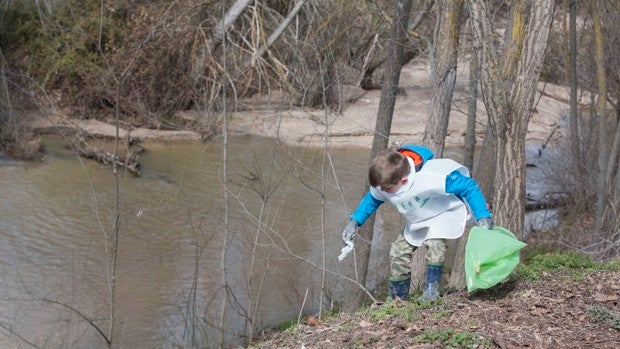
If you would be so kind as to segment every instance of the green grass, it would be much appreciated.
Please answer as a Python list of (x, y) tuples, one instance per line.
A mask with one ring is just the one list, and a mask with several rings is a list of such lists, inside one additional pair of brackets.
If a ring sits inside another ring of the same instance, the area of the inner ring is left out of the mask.
[(571, 270), (574, 278), (578, 280), (583, 278), (588, 273), (598, 270), (605, 270), (616, 271), (620, 270), (620, 260), (615, 260), (610, 262), (604, 263), (596, 261), (588, 255), (574, 251), (566, 252), (551, 252), (542, 250), (540, 251), (532, 251), (528, 254), (524, 254), (523, 261), (519, 265), (515, 273), (516, 277), (532, 280), (539, 279), (544, 272), (549, 272), (560, 269)]
[(438, 341), (447, 348), (475, 348), (479, 346), (488, 346), (491, 344), (490, 340), (483, 337), (478, 333), (466, 331), (459, 331), (448, 328), (446, 329), (427, 329), (421, 334), (413, 338), (415, 343), (434, 343)]
[(280, 323), (273, 327), (278, 331), (283, 331), (281, 332), (289, 331), (297, 327), (297, 319), (292, 319)]
[(374, 308), (366, 308), (361, 311), (367, 312), (369, 317), (374, 320), (381, 320), (392, 317), (400, 317), (404, 320), (409, 322), (414, 320), (418, 313), (422, 310), (428, 309), (440, 306), (444, 303), (441, 298), (431, 302), (424, 302), (420, 304), (414, 301), (405, 302), (399, 307), (393, 307), (391, 300), (382, 306)]
[(612, 271), (620, 271), (620, 258), (618, 258), (609, 262), (605, 263), (605, 270)]

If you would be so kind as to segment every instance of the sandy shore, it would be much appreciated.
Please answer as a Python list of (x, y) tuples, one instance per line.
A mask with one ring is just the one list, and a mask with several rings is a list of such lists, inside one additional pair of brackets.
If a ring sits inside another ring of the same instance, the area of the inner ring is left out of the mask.
[[(250, 134), (277, 138), (288, 144), (302, 146), (323, 146), (326, 138), (332, 147), (352, 146), (371, 147), (381, 91), (377, 90), (365, 91), (353, 88), (346, 93), (356, 96), (354, 100), (343, 107), (340, 113), (322, 110), (293, 107), (289, 98), (278, 92), (242, 100), (239, 104), (243, 110), (232, 112), (227, 126), (230, 135)], [(422, 140), (428, 107), (432, 90), (429, 66), (423, 62), (414, 61), (403, 68), (399, 85), (402, 92), (397, 98), (391, 131), (392, 142), (418, 142)], [(528, 143), (544, 143), (556, 126), (562, 126), (553, 135), (553, 140), (562, 137), (564, 126), (560, 117), (568, 108), (568, 88), (549, 84), (539, 84), (539, 93), (536, 97), (535, 111), (529, 125), (527, 139)], [(70, 119), (58, 111), (36, 119), (33, 126), (38, 133), (68, 133), (82, 130), (96, 137), (115, 137), (116, 128), (108, 123), (92, 119)], [(458, 76), (446, 142), (447, 147), (464, 145), (468, 89), (468, 69), (464, 66)], [(201, 134), (191, 130), (158, 130), (138, 128), (133, 130), (119, 129), (119, 136), (125, 139), (128, 135), (143, 140), (179, 141), (200, 140)], [(479, 99), (477, 136), (482, 142), (483, 128), (486, 118), (483, 104)], [(179, 117), (202, 120), (206, 117), (197, 112), (179, 112)]]

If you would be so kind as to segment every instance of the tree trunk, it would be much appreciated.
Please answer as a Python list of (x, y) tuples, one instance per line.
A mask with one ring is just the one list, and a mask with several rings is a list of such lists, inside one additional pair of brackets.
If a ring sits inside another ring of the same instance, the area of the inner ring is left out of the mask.
[(596, 111), (596, 115), (598, 122), (598, 162), (596, 200), (595, 213), (595, 231), (592, 240), (594, 248), (600, 251), (602, 247), (600, 243), (603, 237), (603, 231), (605, 223), (606, 213), (613, 210), (608, 207), (608, 186), (606, 180), (606, 170), (608, 159), (608, 132), (607, 107), (606, 102), (607, 92), (605, 66), (605, 59), (603, 29), (599, 12), (597, 5), (596, 0), (591, 0), (590, 3), (593, 21), (594, 39), (594, 56), (595, 60), (598, 84), (598, 95)]
[[(483, 98), (497, 142), (495, 155), (496, 163), (493, 205), (495, 222), (511, 230), (518, 236), (522, 236), (525, 200), (525, 137), (529, 120), (532, 114), (533, 99), (545, 52), (554, 5), (554, 1), (550, 0), (531, 3), (528, 12), (527, 18), (523, 18), (521, 8), (524, 4), (517, 0), (515, 4), (511, 37), (507, 43), (511, 48), (504, 49), (504, 63), (501, 70), (492, 40), (492, 34), (488, 11), (483, 0), (468, 0), (475, 51), (477, 55)], [(512, 60), (517, 61), (516, 70), (512, 69)], [(514, 73), (517, 79), (510, 81)]]
[(221, 60), (223, 73), (222, 86), (222, 118), (223, 122), (222, 133), (222, 175), (223, 197), (224, 208), (223, 217), (223, 238), (220, 252), (221, 290), (224, 295), (220, 305), (219, 324), (219, 347), (223, 347), (225, 341), (227, 312), (230, 294), (229, 295), (228, 275), (228, 266), (227, 259), (230, 240), (231, 228), (229, 224), (230, 214), (229, 189), (228, 184), (228, 119), (227, 96), (226, 90), (227, 86), (227, 82), (226, 77), (228, 73), (227, 58), (227, 44), (225, 39), (223, 43)]
[[(404, 48), (407, 42), (406, 31), (408, 20), (412, 6), (412, 0), (397, 0), (392, 28), (390, 49), (377, 116), (374, 137), (370, 155), (370, 160), (381, 150), (387, 148), (395, 102), (402, 64)], [(356, 245), (356, 259), (359, 283), (365, 286), (370, 256), (370, 248), (373, 237), (374, 214), (360, 230), (358, 239), (360, 243)], [(356, 309), (362, 304), (364, 293), (356, 287), (350, 291), (350, 297), (345, 303), (345, 308), (349, 310)], [(369, 184), (366, 183), (363, 194), (369, 190)]]
[[(617, 120), (616, 130), (610, 153), (610, 161), (608, 165), (607, 177), (607, 181), (609, 185), (609, 194), (610, 196), (609, 201), (611, 205), (610, 210), (610, 218), (609, 223), (611, 238), (614, 238), (613, 234), (616, 232), (620, 231), (620, 197), (618, 181), (619, 181), (620, 171), (618, 171), (618, 166), (620, 154), (620, 119)], [(613, 256), (617, 256), (620, 250), (620, 246), (616, 246), (615, 250), (608, 251), (608, 255)], [(617, 234), (615, 238), (618, 239)]]
[[(461, 18), (463, 6), (463, 0), (443, 0), (437, 3), (438, 22), (435, 34), (435, 42), (432, 56), (433, 88), (425, 130), (423, 144), (429, 147), (434, 152), (436, 157), (442, 157), (445, 139), (447, 132), (452, 101), (456, 80), (456, 75), (458, 52), (458, 48), (461, 26)], [(426, 263), (424, 249), (417, 249), (412, 260), (412, 280), (418, 284), (423, 284)]]
[[(467, 126), (465, 140), (464, 164), (471, 172), (473, 169), (475, 150), (476, 138), (475, 130), (477, 103), (478, 88), (477, 69), (476, 60), (472, 57), (469, 64), (470, 73), (469, 84), (469, 100), (467, 120)], [(455, 242), (454, 261), (453, 260), (451, 271), (447, 280), (447, 289), (464, 289), (466, 285), (464, 271), (464, 261), (465, 247), (469, 232), (467, 228), (462, 237)]]
[[(496, 191), (495, 199), (496, 207), (504, 207), (505, 224), (510, 227), (514, 227), (516, 233), (520, 238), (523, 232), (525, 185), (525, 141), (528, 125), (533, 113), (533, 107), (538, 81), (542, 67), (551, 24), (553, 19), (554, 0), (533, 3), (529, 13), (521, 55), (518, 61), (517, 76), (510, 93), (511, 112), (506, 120), (509, 139), (504, 143), (500, 141), (497, 157), (498, 165), (496, 176), (497, 182), (496, 186), (501, 194)], [(519, 203), (515, 210), (511, 207), (514, 203), (514, 198), (520, 198)]]
[[(517, 62), (520, 56), (525, 29), (525, 21), (526, 7), (523, 1), (516, 1), (511, 10), (511, 19), (505, 32), (504, 43), (501, 58), (497, 58), (497, 65), (501, 66), (502, 76), (490, 75), (495, 76), (497, 87), (502, 89), (502, 93), (506, 93), (510, 88), (515, 78)], [(485, 197), (492, 206), (495, 193), (495, 183), (497, 163), (497, 145), (496, 134), (506, 126), (497, 123), (501, 118), (492, 117), (492, 114), (487, 111), (488, 117), (488, 121), (481, 152), (478, 160), (478, 164), (483, 166), (476, 166), (475, 171), (475, 176)], [(507, 99), (507, 96), (497, 96), (497, 103), (501, 104), (500, 100)], [(492, 41), (489, 41), (488, 46), (493, 47)]]
[[(614, 180), (618, 173), (618, 166), (620, 154), (620, 119), (615, 126), (615, 134), (609, 154), (609, 163), (607, 167), (606, 180), (608, 184), (610, 197), (609, 201), (613, 206), (618, 207), (616, 200), (616, 196), (614, 190), (615, 185)], [(616, 223), (611, 226), (614, 226), (617, 224), (618, 216), (616, 213), (615, 217)]]
[(462, 9), (463, 5), (463, 0), (441, 0), (438, 31), (435, 36), (437, 40), (434, 46), (433, 61), (436, 65), (433, 76), (433, 92), (431, 98), (423, 142), (427, 146), (435, 153), (437, 157), (441, 157), (443, 153), (444, 141), (446, 136), (452, 99), (456, 80), (456, 73)]
[(472, 44), (478, 70), (478, 76), (481, 86), (483, 101), (486, 107), (488, 122), (480, 156), (475, 169), (476, 177), (485, 196), (491, 203), (494, 196), (495, 168), (496, 164), (495, 153), (496, 122), (500, 118), (507, 105), (506, 91), (501, 88), (499, 60), (495, 46), (492, 40), (493, 33), (491, 28), (485, 3), (481, 1), (469, 1), (470, 23), (473, 39)]
[(570, 107), (570, 130), (571, 152), (573, 163), (572, 169), (575, 183), (576, 194), (579, 198), (585, 196), (584, 182), (585, 178), (584, 174), (584, 170), (581, 159), (581, 148), (579, 132), (579, 113), (577, 105), (577, 92), (578, 88), (577, 75), (577, 42), (576, 19), (577, 15), (576, 6), (576, 0), (569, 0), (569, 63)]
[(416, 17), (413, 20), (410, 24), (407, 29), (408, 32), (412, 32), (416, 30), (421, 23), (422, 21), (430, 10), (432, 6), (435, 2), (434, 0), (424, 0), (424, 2), (419, 6), (421, 7), (415, 9), (417, 10), (413, 13), (417, 13)]
[[(364, 65), (362, 72), (362, 78), (359, 86), (366, 90), (374, 89), (378, 88), (378, 84), (373, 81), (373, 75), (376, 69), (380, 67), (387, 59), (387, 55), (383, 50), (379, 50), (373, 57), (368, 57), (368, 63)], [(435, 1), (433, 0), (424, 0), (420, 7), (416, 9), (415, 13), (418, 13), (407, 27), (407, 32), (411, 33), (416, 31), (422, 22), (422, 20), (426, 17)], [(406, 50), (401, 65), (403, 65), (420, 54), (419, 49), (415, 47)]]
[(489, 118), (487, 116), (487, 122), (484, 131), (484, 136), (479, 155), (474, 161), (474, 175), (479, 185), (479, 187), (491, 208), (492, 210), (492, 206), (494, 195), (495, 169), (496, 162), (495, 155), (496, 139), (495, 141), (494, 129), (491, 127)]
[(562, 48), (564, 68), (564, 80), (569, 83), (570, 79), (570, 44), (570, 37), (569, 26), (567, 20), (570, 21), (570, 7), (574, 2), (574, 0), (563, 0), (562, 13), (560, 17), (562, 22), (561, 23), (562, 31), (563, 35), (562, 40)]
[(468, 105), (467, 122), (465, 140), (465, 147), (463, 163), (472, 173), (474, 168), (474, 162), (476, 138), (476, 118), (477, 110), (478, 88), (477, 68), (476, 59), (472, 57), (469, 63), (469, 70), (470, 74), (469, 81), (469, 98)]

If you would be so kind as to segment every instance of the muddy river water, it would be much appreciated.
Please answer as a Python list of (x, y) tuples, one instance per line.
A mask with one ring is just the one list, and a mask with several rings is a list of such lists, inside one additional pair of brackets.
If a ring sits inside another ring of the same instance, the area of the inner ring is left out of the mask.
[[(113, 170), (90, 160), (82, 160), (65, 146), (67, 140), (47, 136), (45, 158), (35, 163), (3, 162), (0, 167), (0, 348), (106, 348), (112, 304), (115, 318), (114, 347), (137, 348), (218, 347), (222, 342), (232, 345), (243, 345), (251, 332), (316, 312), (323, 293), (324, 310), (343, 299), (346, 282), (336, 274), (354, 277), (348, 262), (337, 263), (341, 247), (340, 232), (362, 189), (369, 150), (354, 148), (332, 150), (285, 147), (263, 138), (243, 137), (231, 138), (224, 167), (221, 139), (210, 143), (145, 143), (146, 152), (141, 156), (142, 177), (136, 178), (120, 170), (117, 201)], [(371, 288), (386, 276), (389, 243), (394, 238), (377, 232), (368, 284)], [(114, 295), (111, 300), (111, 243), (118, 204), (119, 239)], [(401, 223), (386, 213), (387, 227), (394, 226), (386, 235), (394, 235)], [(323, 262), (327, 271), (324, 292), (321, 292)]]

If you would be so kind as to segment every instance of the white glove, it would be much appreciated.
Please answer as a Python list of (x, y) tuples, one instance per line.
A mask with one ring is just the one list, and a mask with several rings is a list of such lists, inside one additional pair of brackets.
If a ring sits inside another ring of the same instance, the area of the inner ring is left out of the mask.
[(487, 217), (485, 217), (478, 220), (476, 225), (487, 229), (493, 229), (494, 224), (491, 218)]
[(355, 220), (351, 219), (342, 232), (342, 238), (345, 243), (349, 241), (353, 241), (355, 237), (356, 233), (357, 230), (359, 226), (357, 222)]

